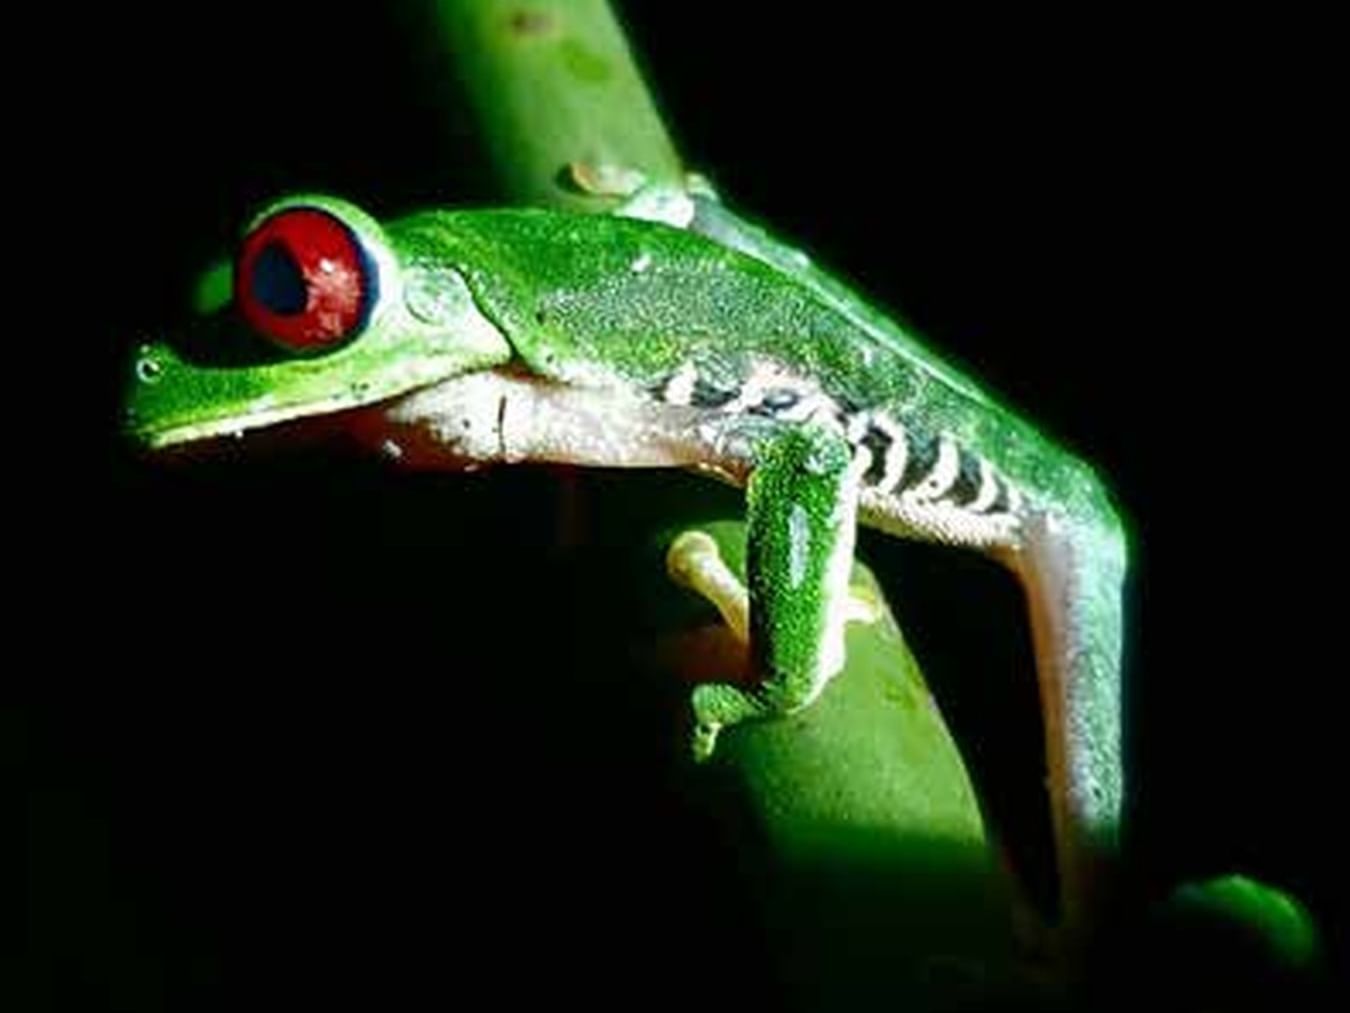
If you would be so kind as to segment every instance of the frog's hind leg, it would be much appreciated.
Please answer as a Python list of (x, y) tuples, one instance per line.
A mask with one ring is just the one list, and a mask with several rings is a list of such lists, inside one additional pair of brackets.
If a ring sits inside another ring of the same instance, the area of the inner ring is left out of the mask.
[(752, 690), (725, 683), (702, 684), (695, 689), (691, 700), (695, 719), (694, 755), (701, 760), (711, 754), (721, 729), (748, 719), (790, 714), (810, 704), (844, 665), (843, 631), (845, 620), (876, 614), (850, 597), (848, 579), (855, 537), (859, 468), (842, 436), (817, 426), (789, 427), (762, 442), (748, 481), (746, 586), (727, 568), (711, 538), (702, 532), (685, 532), (672, 546), (667, 560), (673, 578), (697, 590), (714, 603), (735, 635), (749, 645), (753, 669), (762, 681)]
[(1071, 523), (1052, 513), (1037, 513), (1026, 517), (1023, 546), (1003, 558), (1022, 579), (1028, 601), (1045, 730), (1052, 822), (1056, 840), (1060, 887), (1061, 923), (1072, 932), (1097, 920), (1112, 901), (1123, 802), (1122, 703), (1123, 589), (1128, 551), (1122, 525), (1112, 511)]

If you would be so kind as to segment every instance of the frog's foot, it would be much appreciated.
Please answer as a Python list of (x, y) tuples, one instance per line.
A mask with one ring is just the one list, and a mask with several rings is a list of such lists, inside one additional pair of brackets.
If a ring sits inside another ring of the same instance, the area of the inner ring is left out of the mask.
[(696, 174), (687, 174), (683, 180), (657, 180), (634, 168), (615, 164), (574, 161), (567, 165), (565, 172), (571, 184), (582, 192), (596, 197), (619, 198), (621, 202), (610, 212), (617, 216), (656, 222), (682, 229), (689, 227), (696, 213), (694, 196), (708, 198), (713, 192), (705, 178)]
[(647, 175), (640, 170), (612, 163), (574, 161), (567, 164), (564, 171), (572, 185), (582, 192), (593, 196), (627, 198), (632, 196), (647, 184)]
[(876, 619), (880, 605), (872, 596), (851, 594), (848, 581), (856, 516), (858, 467), (841, 435), (818, 426), (787, 428), (761, 444), (748, 482), (747, 567), (755, 597), (752, 605), (746, 584), (724, 561), (715, 541), (705, 532), (689, 531), (676, 538), (667, 555), (668, 571), (676, 581), (700, 593), (718, 609), (737, 641), (747, 646), (757, 684), (746, 688), (719, 682), (701, 684), (694, 691), (695, 755), (705, 759), (711, 752), (721, 728), (753, 718), (788, 716), (810, 705), (844, 666), (844, 624), (850, 619)]
[(744, 584), (723, 559), (716, 541), (704, 531), (690, 530), (682, 533), (672, 542), (666, 557), (668, 573), (675, 582), (696, 592), (713, 604), (736, 639), (743, 644), (749, 643), (749, 594)]
[[(681, 533), (672, 543), (667, 554), (667, 569), (673, 581), (698, 593), (716, 607), (730, 631), (740, 643), (749, 645), (749, 596), (745, 585), (726, 563), (715, 540), (703, 531), (691, 530)], [(874, 588), (867, 584), (851, 584), (845, 608), (845, 622), (872, 624), (881, 618), (884, 607)]]
[(721, 729), (748, 719), (766, 716), (770, 710), (752, 695), (734, 686), (720, 683), (698, 685), (691, 696), (695, 722), (692, 747), (695, 761), (701, 762), (710, 758), (715, 748), (718, 735)]
[[(672, 543), (667, 554), (667, 571), (675, 582), (696, 592), (713, 604), (736, 641), (747, 648), (749, 644), (749, 596), (746, 586), (725, 561), (715, 540), (703, 531), (691, 530), (681, 533)], [(765, 716), (770, 710), (746, 690), (726, 683), (702, 683), (694, 688), (691, 699), (694, 722), (692, 752), (696, 763), (706, 761), (713, 755), (721, 729), (745, 720)]]
[(858, 584), (850, 584), (848, 598), (845, 607), (845, 622), (870, 625), (879, 621), (884, 616), (885, 606), (876, 589), (873, 585), (862, 583)]
[[(646, 173), (638, 169), (613, 163), (590, 162), (579, 160), (567, 163), (562, 173), (571, 185), (582, 192), (596, 196), (627, 198), (637, 194), (642, 188), (652, 185)], [(696, 171), (686, 171), (683, 176), (682, 189), (691, 196), (720, 202), (720, 196), (710, 178)], [(673, 184), (663, 184), (669, 187)]]

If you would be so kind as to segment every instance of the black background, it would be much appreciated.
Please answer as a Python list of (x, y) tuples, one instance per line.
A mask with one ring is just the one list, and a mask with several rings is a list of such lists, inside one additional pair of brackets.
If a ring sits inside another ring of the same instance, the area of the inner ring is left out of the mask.
[[(6, 714), (6, 735), (26, 786), (34, 966), (58, 999), (142, 1008), (200, 1008), (265, 982), (281, 997), (393, 999), (427, 985), (421, 915), (477, 929), (482, 952), (511, 952), (535, 972), (497, 983), (505, 990), (582, 985), (551, 952), (581, 950), (572, 920), (528, 924), (496, 893), (464, 893), (535, 857), (620, 876), (604, 910), (678, 903), (697, 877), (669, 838), (669, 789), (645, 789), (618, 745), (560, 773), (554, 757), (503, 744), (502, 727), (543, 731), (571, 691), (536, 673), (553, 651), (576, 651), (573, 618), (594, 603), (555, 598), (577, 575), (555, 552), (556, 483), (552, 474), (411, 478), (402, 492), (378, 466), (306, 452), (166, 474), (128, 458), (114, 430), (125, 353), (139, 335), (173, 320), (194, 272), (228, 246), (247, 210), (278, 192), (312, 188), (344, 194), (382, 217), (416, 206), (492, 200), (468, 121), (431, 87), (436, 57), (408, 44), (397, 17), (243, 2), (208, 12), (122, 9), (78, 26), (42, 70), (42, 88), (73, 103), (19, 103), (37, 128), (20, 156), (39, 172), (42, 200), (14, 210), (15, 232), (32, 239), (13, 342), (23, 354), (12, 499), (33, 517), (14, 531), (24, 663), (52, 705)], [(1133, 844), (1145, 888), (1159, 891), (1179, 877), (1241, 869), (1288, 888), (1310, 903), (1338, 945), (1339, 777), (1340, 593), (1339, 389), (1316, 247), (1326, 226), (1313, 110), (1320, 70), (1313, 26), (1178, 22), (1174, 17), (888, 12), (844, 3), (821, 13), (729, 17), (727, 5), (631, 5), (630, 32), (687, 160), (715, 177), (727, 199), (801, 242), (1108, 475), (1134, 532), (1129, 714)], [(935, 684), (972, 651), (969, 615), (1003, 594), (944, 584), (942, 563), (919, 552), (896, 583), (901, 612)], [(538, 873), (530, 888), (558, 891), (561, 911), (595, 900), (563, 875)], [(590, 822), (615, 835), (630, 821), (648, 829), (602, 848), (576, 830)], [(389, 930), (353, 941), (340, 926), (353, 909)], [(633, 942), (622, 956), (657, 975), (664, 961)], [(706, 952), (725, 927), (688, 944)]]

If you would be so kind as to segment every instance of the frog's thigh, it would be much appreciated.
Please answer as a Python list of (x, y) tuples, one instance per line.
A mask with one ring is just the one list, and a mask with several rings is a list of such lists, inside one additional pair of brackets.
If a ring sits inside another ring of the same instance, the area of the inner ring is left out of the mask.
[(848, 579), (855, 537), (858, 469), (842, 436), (816, 426), (788, 428), (767, 439), (759, 448), (748, 485), (747, 548), (748, 607), (736, 593), (735, 575), (708, 563), (707, 547), (696, 534), (684, 536), (673, 548), (702, 561), (690, 568), (694, 581), (671, 565), (678, 578), (693, 583), (716, 603), (733, 630), (747, 628), (754, 667), (763, 682), (751, 693), (724, 683), (696, 687), (692, 701), (696, 722), (695, 753), (702, 758), (712, 751), (719, 729), (752, 717), (788, 714), (810, 704), (844, 663), (843, 628), (850, 613)]

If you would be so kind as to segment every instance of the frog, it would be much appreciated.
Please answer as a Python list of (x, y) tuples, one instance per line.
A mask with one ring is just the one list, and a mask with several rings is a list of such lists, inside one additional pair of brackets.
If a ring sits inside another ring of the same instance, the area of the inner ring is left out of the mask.
[(1123, 593), (1130, 551), (1123, 516), (1098, 473), (790, 244), (728, 210), (709, 186), (654, 190), (625, 178), (625, 198), (613, 214), (589, 215), (531, 208), (429, 209), (382, 222), (338, 196), (307, 193), (286, 196), (262, 208), (247, 225), (224, 286), (202, 300), (203, 317), (183, 334), (143, 344), (133, 355), (125, 398), (124, 433), (152, 454), (320, 420), (355, 433), (372, 450), (403, 466), (455, 469), (542, 461), (587, 467), (687, 469), (746, 491), (745, 580), (730, 572), (707, 535), (687, 531), (669, 547), (670, 576), (713, 601), (748, 652), (756, 681), (705, 681), (689, 693), (693, 755), (707, 761), (727, 728), (798, 713), (818, 699), (845, 665), (844, 624), (868, 617), (847, 584), (858, 526), (986, 555), (1011, 571), (1024, 588), (1045, 731), (1047, 782), (1062, 926), (1085, 925), (1109, 893), (1118, 861), (1124, 788), (1122, 749)]

